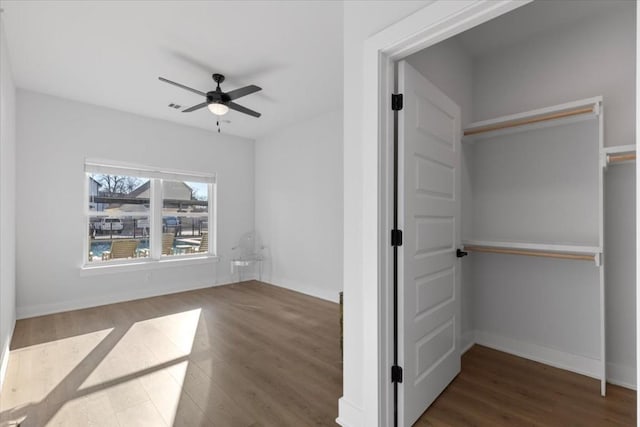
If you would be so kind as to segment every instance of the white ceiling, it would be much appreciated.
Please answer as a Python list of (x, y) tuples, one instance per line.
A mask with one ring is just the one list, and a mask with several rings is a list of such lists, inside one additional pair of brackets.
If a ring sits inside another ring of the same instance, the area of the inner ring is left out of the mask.
[(226, 92), (252, 83), (262, 87), (262, 91), (236, 101), (263, 114), (259, 119), (232, 111), (225, 116), (231, 123), (222, 123), (222, 132), (252, 138), (256, 138), (298, 121), (342, 106), (343, 45), (342, 40), (342, 3), (335, 1), (223, 1), (135, 1), (123, 2), (91, 1), (3, 1), (1, 6), (14, 79), (17, 87), (215, 131), (215, 117), (206, 109), (186, 114), (168, 107), (172, 101), (186, 108), (204, 101), (201, 96), (159, 81), (158, 75), (205, 92), (216, 88), (210, 74), (218, 72), (228, 77), (221, 87)]
[(536, 1), (471, 29), (459, 35), (458, 39), (469, 54), (475, 57), (485, 55), (500, 49), (515, 45), (525, 40), (530, 39), (538, 35), (587, 18), (597, 12), (626, 2), (629, 0), (555, 0), (553, 1)]

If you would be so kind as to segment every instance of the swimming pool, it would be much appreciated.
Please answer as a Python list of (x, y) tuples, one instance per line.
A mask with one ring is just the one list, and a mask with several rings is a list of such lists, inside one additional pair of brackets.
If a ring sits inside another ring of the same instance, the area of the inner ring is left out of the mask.
[[(90, 246), (90, 250), (95, 258), (101, 258), (103, 252), (111, 250), (111, 240), (98, 241), (92, 241)], [(187, 241), (180, 239), (175, 239), (173, 245), (174, 253), (177, 245), (190, 245), (196, 248), (200, 245), (191, 241)], [(139, 240), (137, 250), (149, 249), (149, 242), (148, 238), (143, 240)]]

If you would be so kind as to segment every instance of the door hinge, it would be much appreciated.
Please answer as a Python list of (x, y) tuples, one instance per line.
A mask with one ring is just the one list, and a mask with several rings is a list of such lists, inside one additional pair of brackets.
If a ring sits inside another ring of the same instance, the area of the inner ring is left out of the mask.
[(391, 229), (391, 246), (402, 246), (403, 242), (403, 239), (402, 230), (397, 229), (393, 229), (392, 231)]
[(456, 257), (461, 258), (468, 255), (468, 252), (464, 251), (460, 249), (457, 249), (456, 252)]
[(392, 94), (391, 97), (391, 102), (392, 110), (394, 111), (398, 111), (403, 109), (403, 95), (401, 94)]
[(402, 383), (403, 381), (403, 369), (399, 366), (392, 366), (391, 369), (391, 379), (392, 383)]

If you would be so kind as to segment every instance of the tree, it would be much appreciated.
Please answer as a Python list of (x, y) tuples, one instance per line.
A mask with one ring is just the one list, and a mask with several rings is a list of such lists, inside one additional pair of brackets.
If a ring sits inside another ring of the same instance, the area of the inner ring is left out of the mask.
[(143, 180), (136, 177), (127, 176), (107, 175), (98, 174), (96, 175), (92, 175), (92, 178), (101, 184), (103, 192), (114, 194), (129, 194), (141, 184)]

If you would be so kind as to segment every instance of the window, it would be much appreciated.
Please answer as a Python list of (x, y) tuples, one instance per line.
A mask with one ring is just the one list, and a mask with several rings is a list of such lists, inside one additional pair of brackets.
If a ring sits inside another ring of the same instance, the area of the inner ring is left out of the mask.
[(167, 256), (208, 252), (209, 196), (208, 184), (200, 182), (186, 181), (162, 180), (162, 216), (163, 244), (162, 255)]
[(165, 257), (184, 258), (206, 255), (215, 255), (214, 227), (209, 226), (214, 224), (215, 176), (190, 173), (162, 171), (138, 166), (121, 165), (87, 161), (85, 167), (87, 186), (87, 223), (88, 241), (84, 255), (85, 265), (150, 262), (158, 261)]

